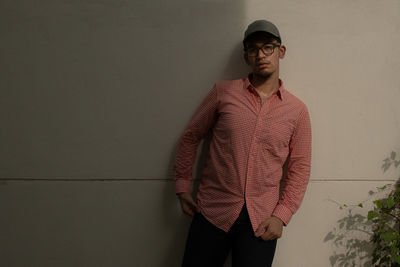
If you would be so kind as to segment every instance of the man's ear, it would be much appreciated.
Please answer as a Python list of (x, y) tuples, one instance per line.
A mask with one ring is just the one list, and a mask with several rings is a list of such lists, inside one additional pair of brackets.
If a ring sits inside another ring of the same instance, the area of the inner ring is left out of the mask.
[(286, 47), (283, 45), (282, 44), (279, 48), (279, 58), (282, 59), (284, 58), (286, 51)]

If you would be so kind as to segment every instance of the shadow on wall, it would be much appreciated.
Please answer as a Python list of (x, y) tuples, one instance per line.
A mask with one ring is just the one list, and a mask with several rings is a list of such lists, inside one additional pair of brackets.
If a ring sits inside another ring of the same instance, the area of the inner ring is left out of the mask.
[(347, 266), (350, 264), (353, 266), (359, 266), (368, 267), (372, 266), (370, 256), (373, 250), (373, 246), (370, 240), (372, 223), (367, 220), (366, 216), (357, 213), (353, 213), (353, 209), (349, 209), (347, 216), (344, 217), (337, 221), (337, 226), (324, 237), (324, 242), (331, 242), (335, 252), (329, 257), (330, 263), (332, 267)]
[[(6, 86), (1, 90), (5, 100), (1, 104), (3, 128), (8, 130), (2, 132), (3, 145), (0, 154), (1, 177), (12, 177), (16, 179), (27, 177), (54, 179), (89, 180), (94, 183), (101, 179), (130, 180), (135, 187), (137, 180), (161, 183), (166, 182), (165, 197), (154, 213), (164, 214), (165, 220), (159, 222), (161, 229), (168, 229), (168, 235), (153, 237), (162, 244), (170, 243), (166, 255), (155, 254), (151, 250), (142, 255), (136, 247), (146, 247), (144, 240), (130, 240), (138, 256), (137, 262), (143, 262), (150, 258), (151, 262), (162, 262), (158, 266), (177, 266), (182, 254), (189, 220), (180, 213), (171, 181), (164, 178), (172, 176), (169, 167), (173, 158), (173, 147), (194, 105), (200, 103), (200, 95), (211, 88), (205, 88), (217, 80), (239, 78), (246, 73), (239, 46), (243, 33), (244, 4), (242, 0), (194, 1), (179, 0), (163, 1), (91, 1), (40, 1), (32, 5), (23, 5), (17, 1), (4, 1), (0, 10), (4, 25), (8, 25), (2, 41), (2, 55), (5, 68), (1, 79)], [(145, 199), (153, 205), (156, 198), (149, 191)], [(27, 217), (25, 229), (30, 229), (29, 222), (35, 219)], [(99, 243), (89, 243), (93, 250), (98, 249)], [(132, 227), (132, 235), (143, 230)], [(121, 260), (131, 262), (132, 254)], [(43, 239), (51, 240), (52, 236), (49, 232)], [(9, 249), (17, 251), (19, 247), (10, 245)], [(76, 249), (84, 250), (82, 241)], [(174, 237), (169, 241), (169, 233), (174, 233)], [(62, 257), (70, 257), (66, 250)], [(100, 261), (107, 256), (98, 255)], [(137, 201), (136, 196), (132, 196), (132, 202)], [(66, 209), (74, 210), (74, 205)], [(86, 257), (81, 254), (80, 261)], [(155, 218), (146, 218), (149, 222)]]
[(15, 1), (6, 1), (2, 6), (0, 14), (8, 28), (2, 41), (2, 52), (5, 68), (2, 74), (4, 103), (0, 107), (5, 130), (2, 136), (3, 146), (0, 152), (0, 171), (2, 177), (33, 177), (87, 179), (92, 177), (108, 179), (163, 179), (168, 165), (165, 154), (181, 131), (181, 127), (205, 91), (217, 80), (241, 78), (246, 72), (246, 67), (242, 59), (240, 43), (243, 35), (244, 5), (242, 0), (194, 1), (173, 0), (169, 1), (117, 1), (42, 1), (28, 8)]

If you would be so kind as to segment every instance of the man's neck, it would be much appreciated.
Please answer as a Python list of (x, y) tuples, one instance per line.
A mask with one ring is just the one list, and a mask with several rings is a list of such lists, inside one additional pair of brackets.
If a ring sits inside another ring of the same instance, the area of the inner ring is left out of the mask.
[(251, 78), (250, 82), (259, 93), (265, 96), (269, 96), (276, 92), (279, 88), (280, 87), (279, 83), (279, 79), (278, 75), (274, 75), (274, 74), (268, 77), (264, 77), (258, 76), (253, 74), (252, 73)]

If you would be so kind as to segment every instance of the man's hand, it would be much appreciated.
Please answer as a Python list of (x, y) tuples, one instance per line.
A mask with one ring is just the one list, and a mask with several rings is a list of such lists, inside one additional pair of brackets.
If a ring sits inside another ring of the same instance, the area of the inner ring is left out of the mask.
[(193, 216), (195, 212), (200, 212), (197, 204), (193, 199), (190, 193), (179, 193), (178, 196), (180, 200), (182, 211), (190, 216)]
[(261, 223), (258, 228), (254, 235), (257, 237), (261, 237), (265, 241), (271, 240), (282, 237), (283, 223), (279, 218), (272, 216)]

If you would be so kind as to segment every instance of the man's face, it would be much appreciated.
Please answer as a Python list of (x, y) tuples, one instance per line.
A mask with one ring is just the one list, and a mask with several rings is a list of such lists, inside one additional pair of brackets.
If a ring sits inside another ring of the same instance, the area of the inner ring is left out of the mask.
[[(252, 71), (255, 75), (267, 78), (271, 76), (274, 73), (279, 71), (279, 59), (283, 59), (285, 54), (286, 49), (284, 45), (276, 46), (280, 43), (276, 40), (272, 40), (269, 36), (264, 33), (254, 33), (247, 39), (246, 44), (246, 50), (244, 56), (246, 63), (251, 67)], [(269, 50), (271, 53), (264, 53), (263, 50)]]

